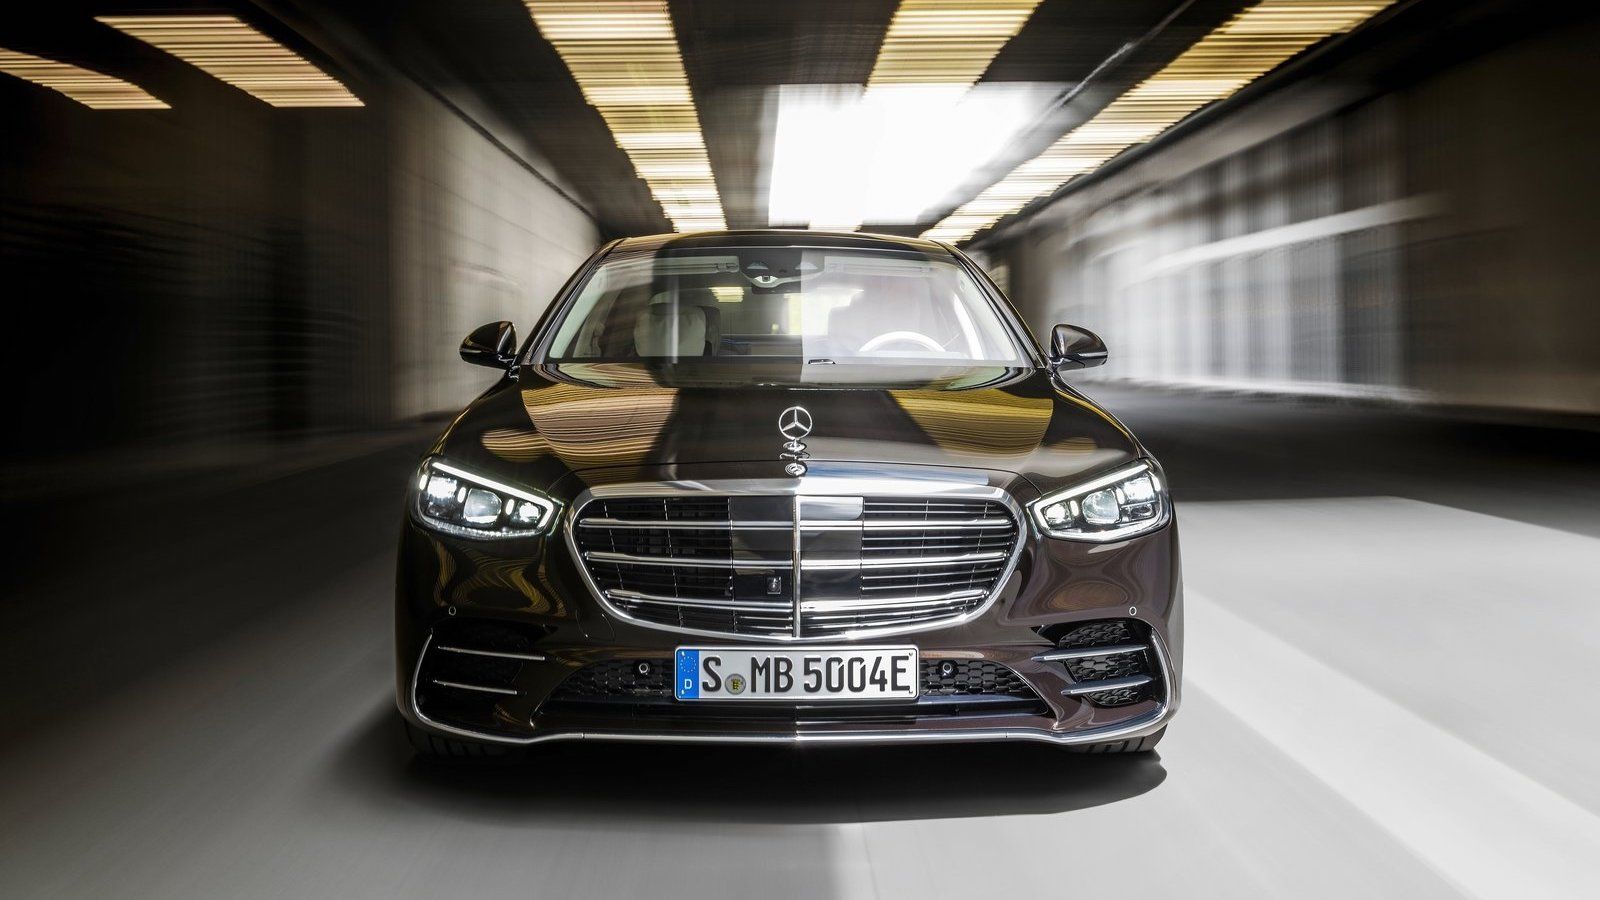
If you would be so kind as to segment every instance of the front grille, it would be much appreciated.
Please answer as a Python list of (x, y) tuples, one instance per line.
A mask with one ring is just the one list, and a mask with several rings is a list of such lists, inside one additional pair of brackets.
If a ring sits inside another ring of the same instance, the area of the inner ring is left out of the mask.
[(608, 604), (637, 620), (678, 629), (738, 635), (820, 637), (892, 631), (955, 620), (982, 607), (997, 588), (1020, 539), (1017, 520), (1007, 505), (992, 499), (895, 497), (724, 496), (691, 494), (597, 499), (586, 504), (576, 517), (574, 539), (588, 572)]
[[(552, 693), (551, 701), (640, 700), (665, 700), (673, 698), (671, 661), (663, 659), (620, 659), (586, 665), (571, 675)], [(920, 696), (925, 697), (1002, 697), (1036, 699), (1038, 694), (1009, 667), (987, 660), (949, 660), (923, 659), (920, 665)]]

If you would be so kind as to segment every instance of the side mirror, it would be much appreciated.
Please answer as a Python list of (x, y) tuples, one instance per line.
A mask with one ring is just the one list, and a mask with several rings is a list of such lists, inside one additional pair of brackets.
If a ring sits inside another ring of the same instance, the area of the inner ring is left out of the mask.
[(507, 370), (515, 360), (517, 349), (517, 338), (514, 326), (510, 321), (500, 321), (483, 325), (474, 330), (462, 343), (459, 351), (462, 359), (471, 364)]
[(1106, 346), (1100, 337), (1091, 331), (1067, 324), (1057, 324), (1052, 331), (1050, 354), (1050, 362), (1055, 370), (1078, 369), (1099, 366), (1106, 362), (1108, 354)]

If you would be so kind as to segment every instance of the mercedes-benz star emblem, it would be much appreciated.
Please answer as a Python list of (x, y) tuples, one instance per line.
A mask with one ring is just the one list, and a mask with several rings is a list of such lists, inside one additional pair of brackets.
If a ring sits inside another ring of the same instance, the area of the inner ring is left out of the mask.
[(812, 432), (813, 424), (812, 416), (806, 408), (799, 406), (794, 406), (784, 410), (780, 415), (778, 422), (778, 429), (782, 435), (792, 441), (798, 441)]
[(792, 477), (799, 477), (805, 474), (806, 468), (803, 461), (809, 457), (805, 445), (800, 439), (808, 435), (813, 427), (812, 417), (808, 410), (800, 406), (795, 406), (786, 409), (781, 413), (778, 422), (778, 429), (781, 435), (786, 438), (780, 458), (792, 461), (785, 465), (785, 472)]

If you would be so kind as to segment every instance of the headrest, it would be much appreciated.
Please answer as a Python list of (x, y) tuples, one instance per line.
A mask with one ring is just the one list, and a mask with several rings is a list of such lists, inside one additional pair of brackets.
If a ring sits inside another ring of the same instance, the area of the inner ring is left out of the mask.
[(680, 305), (674, 310), (670, 303), (656, 299), (668, 296), (660, 293), (639, 315), (634, 326), (634, 344), (636, 353), (642, 357), (705, 356), (707, 328), (707, 313), (702, 307), (691, 305)]

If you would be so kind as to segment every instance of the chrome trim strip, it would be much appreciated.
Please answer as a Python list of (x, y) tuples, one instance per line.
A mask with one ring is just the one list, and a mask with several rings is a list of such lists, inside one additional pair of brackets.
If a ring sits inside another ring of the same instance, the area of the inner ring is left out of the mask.
[(977, 589), (971, 589), (924, 597), (891, 597), (882, 599), (862, 598), (802, 601), (802, 611), (826, 611), (831, 610), (864, 611), (880, 608), (895, 608), (944, 603), (973, 599), (984, 595), (984, 591)]
[(903, 530), (936, 529), (997, 528), (1008, 527), (1012, 524), (1002, 519), (980, 519), (958, 520), (947, 519), (922, 521), (893, 519), (864, 520), (861, 526), (864, 530)]
[(679, 598), (656, 595), (623, 589), (612, 589), (605, 592), (609, 598), (635, 602), (656, 603), (689, 606), (700, 608), (774, 612), (781, 612), (789, 610), (791, 606), (788, 601), (765, 603), (758, 601), (723, 601), (706, 598)]
[(856, 744), (955, 743), (1023, 740), (1065, 745), (1092, 743), (1144, 736), (1158, 730), (1156, 713), (1152, 713), (1134, 727), (1113, 727), (1102, 732), (1080, 732), (1070, 736), (1042, 729), (987, 729), (956, 732), (861, 731), (855, 732), (831, 731), (773, 735), (696, 735), (667, 732), (567, 732), (547, 735), (515, 742), (524, 745), (575, 740), (695, 744), (787, 745), (792, 744)]
[(469, 684), (438, 679), (431, 679), (431, 683), (440, 686), (471, 691), (515, 696), (518, 692), (514, 690)]
[(1073, 684), (1062, 690), (1061, 694), (1068, 696), (1077, 696), (1121, 689), (1144, 686), (1152, 681), (1151, 677), (1147, 675), (1136, 675), (1118, 679), (1111, 679), (1098, 682), (1089, 682)]
[(1032, 657), (1034, 661), (1059, 661), (1086, 658), (1107, 655), (1118, 655), (1142, 651), (1147, 649), (1146, 645), (1138, 644), (1127, 644), (1096, 647), (1065, 649), (1060, 649), (1043, 652)]
[(664, 520), (660, 521), (604, 518), (597, 517), (579, 522), (577, 526), (585, 528), (623, 528), (720, 530), (739, 529), (778, 529), (787, 530), (793, 527), (791, 522), (759, 520)]
[(706, 568), (790, 568), (791, 561), (767, 560), (714, 559), (690, 557), (645, 556), (609, 551), (588, 551), (581, 554), (582, 558), (600, 562), (612, 562), (638, 565), (672, 567), (680, 566)]
[(954, 520), (874, 519), (857, 522), (843, 522), (808, 520), (801, 519), (801, 527), (809, 531), (843, 530), (848, 531), (878, 531), (882, 530), (897, 531), (928, 530), (980, 529), (1009, 527), (1010, 523), (1004, 520), (988, 519)]
[(433, 638), (431, 634), (426, 638), (414, 668), (408, 712), (419, 723), (444, 734), (491, 743), (522, 746), (577, 740), (710, 744), (757, 744), (840, 743), (871, 744), (961, 742), (1016, 740), (1038, 741), (1058, 745), (1080, 745), (1149, 736), (1164, 727), (1179, 707), (1181, 684), (1173, 678), (1164, 639), (1153, 631), (1151, 644), (1165, 688), (1163, 701), (1154, 711), (1126, 722), (1088, 731), (1056, 732), (1045, 729), (977, 729), (957, 731), (821, 732), (768, 735), (695, 735), (667, 732), (560, 732), (517, 737), (480, 733), (439, 723), (425, 716), (416, 705), (416, 689), (422, 663)]
[(532, 661), (544, 661), (546, 657), (542, 655), (501, 651), (491, 651), (443, 645), (441, 644), (435, 648), (441, 651), (471, 655)]
[[(836, 611), (825, 613), (817, 613), (812, 616), (809, 624), (814, 629), (843, 627), (849, 629), (849, 624), (842, 626), (838, 622), (866, 618), (894, 616), (893, 623), (910, 623), (926, 621), (933, 617), (946, 616), (959, 611), (959, 607), (955, 609), (937, 608), (908, 611), (901, 610), (855, 611)], [(862, 627), (869, 627), (871, 623), (864, 623)]]
[[(816, 636), (816, 639), (867, 639), (960, 626), (986, 613), (995, 604), (1015, 569), (1031, 534), (1028, 513), (1006, 490), (986, 484), (963, 483), (930, 475), (918, 477), (914, 470), (907, 477), (894, 479), (810, 474), (795, 478), (630, 482), (591, 487), (579, 493), (565, 510), (564, 534), (576, 568), (588, 588), (607, 613), (636, 626), (656, 630), (715, 638), (742, 637), (775, 642), (794, 642), (814, 639), (803, 635), (738, 633), (679, 627), (636, 618), (609, 602), (582, 561), (584, 555), (577, 543), (575, 526), (583, 509), (593, 500), (614, 497), (672, 496), (747, 496), (752, 495), (902, 497), (931, 500), (946, 497), (973, 500), (992, 500), (1005, 506), (1016, 521), (1017, 537), (987, 599), (967, 613), (927, 622), (875, 627)], [(779, 566), (762, 563), (751, 568)]]
[(792, 532), (791, 557), (791, 595), (792, 637), (799, 640), (802, 636), (803, 622), (801, 606), (802, 600), (801, 585), (803, 566), (802, 551), (801, 498), (797, 493), (791, 498)]
[[(951, 565), (969, 563), (999, 561), (1006, 559), (1009, 553), (1004, 551), (990, 551), (954, 555), (913, 557), (905, 556), (888, 559), (874, 559), (863, 557), (858, 564), (861, 569), (882, 568), (900, 568)], [(816, 568), (854, 568), (855, 566), (839, 566), (835, 560), (816, 560), (822, 564)], [(1022, 537), (1020, 533), (1018, 539), (1019, 544)], [(806, 568), (812, 568), (808, 561)]]

